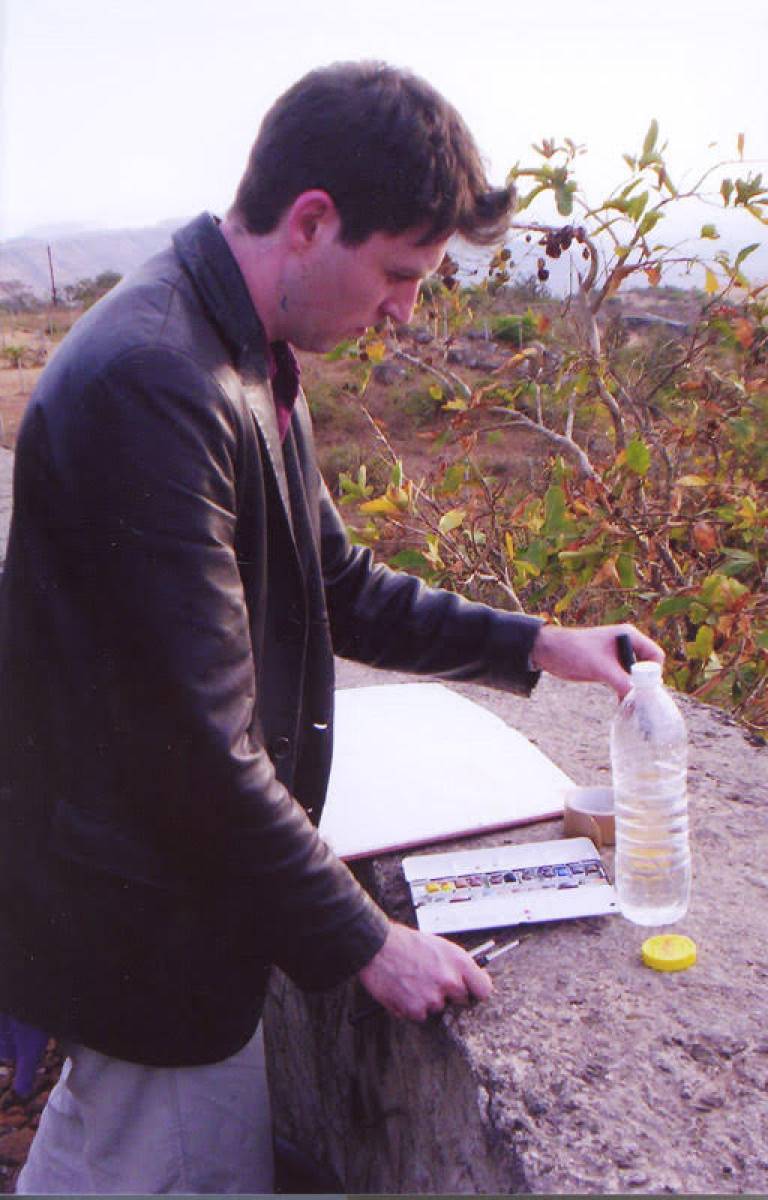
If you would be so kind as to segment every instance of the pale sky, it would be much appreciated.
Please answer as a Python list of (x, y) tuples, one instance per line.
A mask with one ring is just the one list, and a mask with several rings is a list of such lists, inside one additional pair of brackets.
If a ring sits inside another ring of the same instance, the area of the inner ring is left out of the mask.
[(504, 0), (285, 0), (29, 0), (0, 0), (1, 69), (0, 148), (0, 238), (22, 235), (36, 227), (71, 222), (113, 227), (147, 224), (208, 209), (221, 213), (230, 202), (261, 117), (273, 99), (309, 68), (340, 59), (378, 57), (423, 74), (461, 110), (499, 184), (514, 161), (533, 159), (529, 144), (545, 136), (568, 137), (590, 148), (583, 167), (597, 189), (618, 184), (625, 174), (621, 152), (638, 150), (652, 116), (658, 118), (677, 177), (708, 162), (708, 143), (717, 141), (724, 156), (734, 156), (737, 133), (746, 134), (745, 158), (768, 166), (768, 111), (765, 62), (768, 49), (768, 2), (761, 0), (646, 0), (630, 7), (611, 0), (548, 0), (543, 5)]

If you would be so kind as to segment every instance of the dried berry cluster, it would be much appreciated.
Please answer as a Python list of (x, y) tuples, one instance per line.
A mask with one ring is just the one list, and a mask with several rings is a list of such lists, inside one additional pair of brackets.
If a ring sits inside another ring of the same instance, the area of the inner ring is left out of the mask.
[[(563, 252), (569, 250), (573, 240), (583, 246), (582, 255), (584, 259), (589, 259), (589, 251), (586, 245), (586, 230), (581, 226), (575, 227), (569, 224), (557, 229), (549, 230), (539, 241), (539, 245), (543, 246), (547, 257), (555, 260), (559, 258)], [(546, 266), (544, 257), (538, 257), (537, 262), (537, 274), (540, 281), (545, 282), (549, 277), (549, 272)], [(531, 236), (527, 235), (526, 240), (530, 242)]]

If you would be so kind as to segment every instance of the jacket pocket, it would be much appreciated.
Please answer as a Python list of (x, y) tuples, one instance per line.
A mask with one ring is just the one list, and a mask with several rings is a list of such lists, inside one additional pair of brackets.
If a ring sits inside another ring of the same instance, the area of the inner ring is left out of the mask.
[(174, 892), (185, 890), (183, 882), (168, 855), (146, 844), (109, 820), (75, 807), (65, 800), (59, 800), (55, 806), (50, 827), (49, 846), (51, 853), (99, 872)]

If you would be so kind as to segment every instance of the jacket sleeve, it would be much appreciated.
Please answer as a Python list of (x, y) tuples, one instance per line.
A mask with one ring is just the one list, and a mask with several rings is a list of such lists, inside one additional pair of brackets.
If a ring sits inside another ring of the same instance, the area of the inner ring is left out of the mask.
[(320, 494), (323, 565), (334, 649), (341, 656), (386, 669), (404, 670), (456, 680), (479, 681), (506, 690), (529, 694), (541, 674), (528, 668), (529, 657), (541, 620), (524, 615), (508, 613), (440, 589), (430, 588), (417, 578), (375, 563), (370, 550), (352, 545), (325, 485)]
[[(161, 886), (205, 882), (244, 898), (243, 918), (261, 942), (253, 947), (285, 967), (302, 986), (329, 986), (354, 973), (374, 955), (386, 937), (387, 920), (322, 840), (302, 809), (279, 781), (259, 734), (258, 675), (236, 552), (237, 472), (244, 416), (211, 378), (182, 354), (158, 348), (126, 353), (78, 395), (63, 420), (60, 405), (46, 417), (54, 423), (49, 521), (64, 590), (74, 597), (70, 645), (82, 647), (94, 697), (88, 720), (103, 742), (87, 785), (71, 788), (68, 851), (88, 853), (89, 829), (101, 831), (90, 851), (103, 869), (140, 874)], [(62, 714), (61, 742), (66, 744), (66, 714)]]

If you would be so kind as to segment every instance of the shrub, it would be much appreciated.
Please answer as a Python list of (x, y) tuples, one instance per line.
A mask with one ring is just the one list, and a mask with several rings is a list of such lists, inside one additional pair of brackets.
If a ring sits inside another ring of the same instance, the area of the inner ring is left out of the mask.
[(494, 320), (491, 327), (494, 339), (517, 348), (522, 348), (535, 337), (537, 332), (535, 319), (532, 313), (528, 312), (522, 315), (511, 314), (499, 317)]

